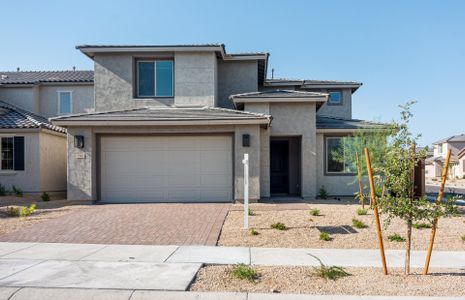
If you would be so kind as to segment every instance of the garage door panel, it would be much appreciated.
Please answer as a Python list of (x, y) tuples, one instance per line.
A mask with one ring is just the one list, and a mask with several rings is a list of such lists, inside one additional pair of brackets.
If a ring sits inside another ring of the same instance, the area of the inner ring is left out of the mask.
[(101, 181), (101, 200), (109, 202), (223, 202), (232, 200), (232, 138), (228, 136), (149, 136), (121, 137), (101, 137), (101, 163), (100, 167)]

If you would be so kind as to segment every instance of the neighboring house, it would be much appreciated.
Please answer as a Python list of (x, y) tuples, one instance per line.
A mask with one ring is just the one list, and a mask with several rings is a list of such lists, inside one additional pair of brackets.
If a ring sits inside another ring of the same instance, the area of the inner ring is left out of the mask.
[(449, 176), (452, 178), (463, 178), (465, 175), (465, 171), (462, 159), (459, 156), (459, 152), (463, 159), (463, 154), (465, 149), (465, 134), (460, 134), (462, 135), (457, 135), (444, 139), (438, 141), (433, 144), (433, 156), (426, 159), (425, 166), (425, 174), (426, 178), (440, 178), (447, 153), (450, 148), (451, 151), (450, 165)]
[(95, 112), (51, 118), (51, 123), (68, 128), (68, 199), (98, 200), (102, 202), (227, 202), (243, 199), (243, 156), (248, 152), (250, 164), (249, 195), (252, 200), (265, 199), (274, 196), (296, 196), (313, 199), (323, 185), (331, 195), (352, 195), (356, 188), (353, 167), (334, 158), (333, 154), (356, 129), (380, 126), (376, 124), (352, 119), (352, 95), (362, 84), (351, 82), (275, 79), (266, 79), (269, 53), (228, 54), (222, 44), (207, 45), (141, 46), (77, 46), (79, 50), (93, 60), (95, 65), (94, 76)]
[(14, 185), (26, 192), (34, 193), (41, 192), (66, 192), (66, 129), (54, 126), (46, 119), (48, 117), (93, 111), (94, 104), (93, 89), (93, 71), (45, 71), (35, 72), (31, 71), (23, 72), (0, 72), (0, 136), (1, 142), (0, 146), (1, 156), (0, 184), (4, 184), (8, 190)]
[(66, 189), (66, 133), (65, 129), (51, 124), (47, 119), (2, 101), (0, 101), (0, 137), (1, 159), (0, 182), (10, 191), (13, 185), (21, 189), (25, 192), (34, 193), (47, 191), (48, 192), (64, 192)]

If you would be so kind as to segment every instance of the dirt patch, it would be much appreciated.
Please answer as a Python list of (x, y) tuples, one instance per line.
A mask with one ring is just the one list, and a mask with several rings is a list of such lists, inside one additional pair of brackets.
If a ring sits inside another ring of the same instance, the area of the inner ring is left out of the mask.
[[(249, 218), (250, 227), (255, 229), (259, 234), (251, 235), (249, 231), (241, 230), (243, 223), (243, 211), (230, 211), (223, 226), (218, 245), (225, 246), (281, 247), (308, 248), (361, 248), (374, 249), (378, 247), (375, 223), (373, 213), (370, 209), (367, 215), (360, 216), (355, 213), (359, 205), (331, 204), (310, 204), (308, 208), (315, 208), (320, 210), (320, 216), (311, 216), (308, 210), (261, 210), (260, 206), (256, 206), (255, 215)], [(446, 250), (465, 251), (465, 243), (461, 238), (465, 233), (465, 216), (462, 209), (462, 213), (459, 217), (440, 219), (435, 242), (435, 250)], [(405, 238), (406, 226), (401, 220), (394, 220), (388, 228), (382, 231), (386, 249), (404, 249), (404, 242), (392, 242), (388, 240), (388, 236), (397, 233)], [(413, 229), (413, 249), (426, 250), (430, 234), (430, 229)], [(353, 227), (352, 222), (353, 217), (365, 223), (368, 227), (360, 229)], [(271, 224), (278, 222), (284, 223), (288, 229), (281, 231), (270, 228)], [(320, 241), (320, 232), (330, 233), (331, 241)]]
[[(88, 208), (87, 202), (79, 201), (69, 201), (59, 197), (52, 197), (52, 201), (45, 202), (41, 201), (39, 196), (25, 195), (23, 197), (9, 196), (0, 197), (0, 236), (13, 232), (38, 223), (57, 218), (75, 211)], [(11, 207), (11, 206), (20, 208), (23, 206), (29, 206), (32, 204), (36, 204), (36, 211), (31, 215), (27, 217), (10, 217), (7, 212), (7, 207)]]
[(409, 296), (465, 296), (465, 271), (440, 269), (434, 270), (427, 276), (418, 275), (422, 270), (413, 270), (414, 275), (404, 276), (401, 269), (390, 269), (390, 275), (384, 276), (379, 268), (350, 268), (344, 269), (352, 275), (333, 281), (314, 276), (312, 267), (272, 267), (258, 266), (253, 268), (259, 273), (259, 278), (254, 282), (234, 278), (230, 275), (232, 266), (205, 266), (199, 271), (195, 280), (189, 290), (198, 291), (260, 292), (269, 293), (271, 292), (292, 293), (319, 294), (362, 295)]

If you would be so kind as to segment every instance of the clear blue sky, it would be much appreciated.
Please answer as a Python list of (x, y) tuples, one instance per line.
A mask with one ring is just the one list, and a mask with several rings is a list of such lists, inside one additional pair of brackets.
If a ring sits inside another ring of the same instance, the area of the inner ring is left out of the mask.
[(225, 43), (227, 51), (266, 51), (271, 53), (269, 69), (275, 68), (275, 77), (361, 81), (364, 85), (353, 95), (353, 114), (355, 118), (389, 121), (398, 116), (398, 105), (412, 99), (419, 102), (414, 108), (415, 118), (411, 128), (422, 135), (421, 143), (426, 144), (447, 136), (465, 132), (465, 1), (392, 1), (332, 1), (328, 0), (314, 1), (230, 1), (174, 1), (122, 1), (118, 0), (104, 1), (42, 1), (0, 0), (0, 23), (2, 27), (0, 45), (0, 70), (15, 70), (17, 66), (24, 70), (71, 69), (73, 65), (80, 69), (93, 69), (92, 61), (73, 48), (78, 44), (163, 44), (186, 43)]

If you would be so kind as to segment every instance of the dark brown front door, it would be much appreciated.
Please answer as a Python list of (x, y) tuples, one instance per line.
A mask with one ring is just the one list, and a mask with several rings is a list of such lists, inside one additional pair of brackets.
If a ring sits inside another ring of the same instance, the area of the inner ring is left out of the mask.
[(271, 175), (270, 173), (271, 181), (271, 194), (289, 194), (289, 142), (286, 140), (280, 140), (278, 141), (271, 141), (270, 148), (270, 163)]

